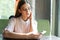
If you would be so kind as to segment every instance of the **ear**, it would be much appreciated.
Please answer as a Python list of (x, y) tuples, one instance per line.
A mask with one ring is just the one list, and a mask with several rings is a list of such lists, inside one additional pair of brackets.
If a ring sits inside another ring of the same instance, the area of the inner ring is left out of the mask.
[(21, 11), (22, 10), (18, 9), (19, 13), (21, 13)]

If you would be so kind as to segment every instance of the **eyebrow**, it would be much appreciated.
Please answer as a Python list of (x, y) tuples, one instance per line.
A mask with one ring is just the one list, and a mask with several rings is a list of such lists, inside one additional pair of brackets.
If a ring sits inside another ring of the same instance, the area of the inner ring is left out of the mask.
[(23, 7), (22, 5), (22, 8), (26, 8), (26, 7), (30, 8), (30, 6), (25, 6)]
[[(27, 7), (22, 7), (22, 9), (25, 9)], [(28, 8), (30, 8), (29, 6)]]

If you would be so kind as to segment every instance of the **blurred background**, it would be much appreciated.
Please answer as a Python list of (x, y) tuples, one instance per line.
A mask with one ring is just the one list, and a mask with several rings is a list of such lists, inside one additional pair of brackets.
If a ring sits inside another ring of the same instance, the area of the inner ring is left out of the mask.
[[(38, 22), (38, 29), (39, 33), (45, 30), (46, 31), (48, 31), (43, 35), (48, 36), (50, 36), (50, 32), (51, 32), (51, 35), (54, 36), (60, 37), (60, 24), (59, 26), (60, 22), (60, 17), (59, 19), (60, 15), (60, 7), (59, 3), (60, 5), (60, 0), (52, 0), (52, 18), (51, 17), (50, 19), (51, 13), (51, 0), (28, 0), (30, 3), (32, 7), (33, 18)], [(17, 7), (15, 7), (17, 4), (18, 0), (7, 0), (3, 1), (5, 0), (0, 0), (0, 38), (2, 35), (3, 29), (7, 26), (9, 19), (9, 17), (12, 15), (16, 15), (14, 14), (16, 9), (15, 8)], [(50, 31), (50, 25), (51, 21), (50, 23), (51, 18), (52, 20), (52, 31)], [(2, 38), (1, 37), (1, 39), (2, 39)]]

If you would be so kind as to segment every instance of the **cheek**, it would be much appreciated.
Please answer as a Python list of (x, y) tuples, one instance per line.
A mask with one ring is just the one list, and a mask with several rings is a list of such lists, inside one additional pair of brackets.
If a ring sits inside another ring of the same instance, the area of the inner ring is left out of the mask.
[(26, 11), (22, 11), (22, 15), (25, 16), (30, 16), (31, 12), (30, 10), (28, 13)]
[(26, 15), (26, 12), (22, 12), (22, 15)]

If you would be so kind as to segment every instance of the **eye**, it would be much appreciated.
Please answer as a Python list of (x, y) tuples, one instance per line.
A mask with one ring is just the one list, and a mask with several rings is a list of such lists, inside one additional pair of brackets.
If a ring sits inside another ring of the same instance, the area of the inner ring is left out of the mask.
[(24, 7), (23, 11), (27, 11), (26, 7), (25, 9)]
[(23, 11), (31, 10), (31, 8), (24, 8)]
[(31, 8), (28, 8), (28, 10), (31, 10)]

